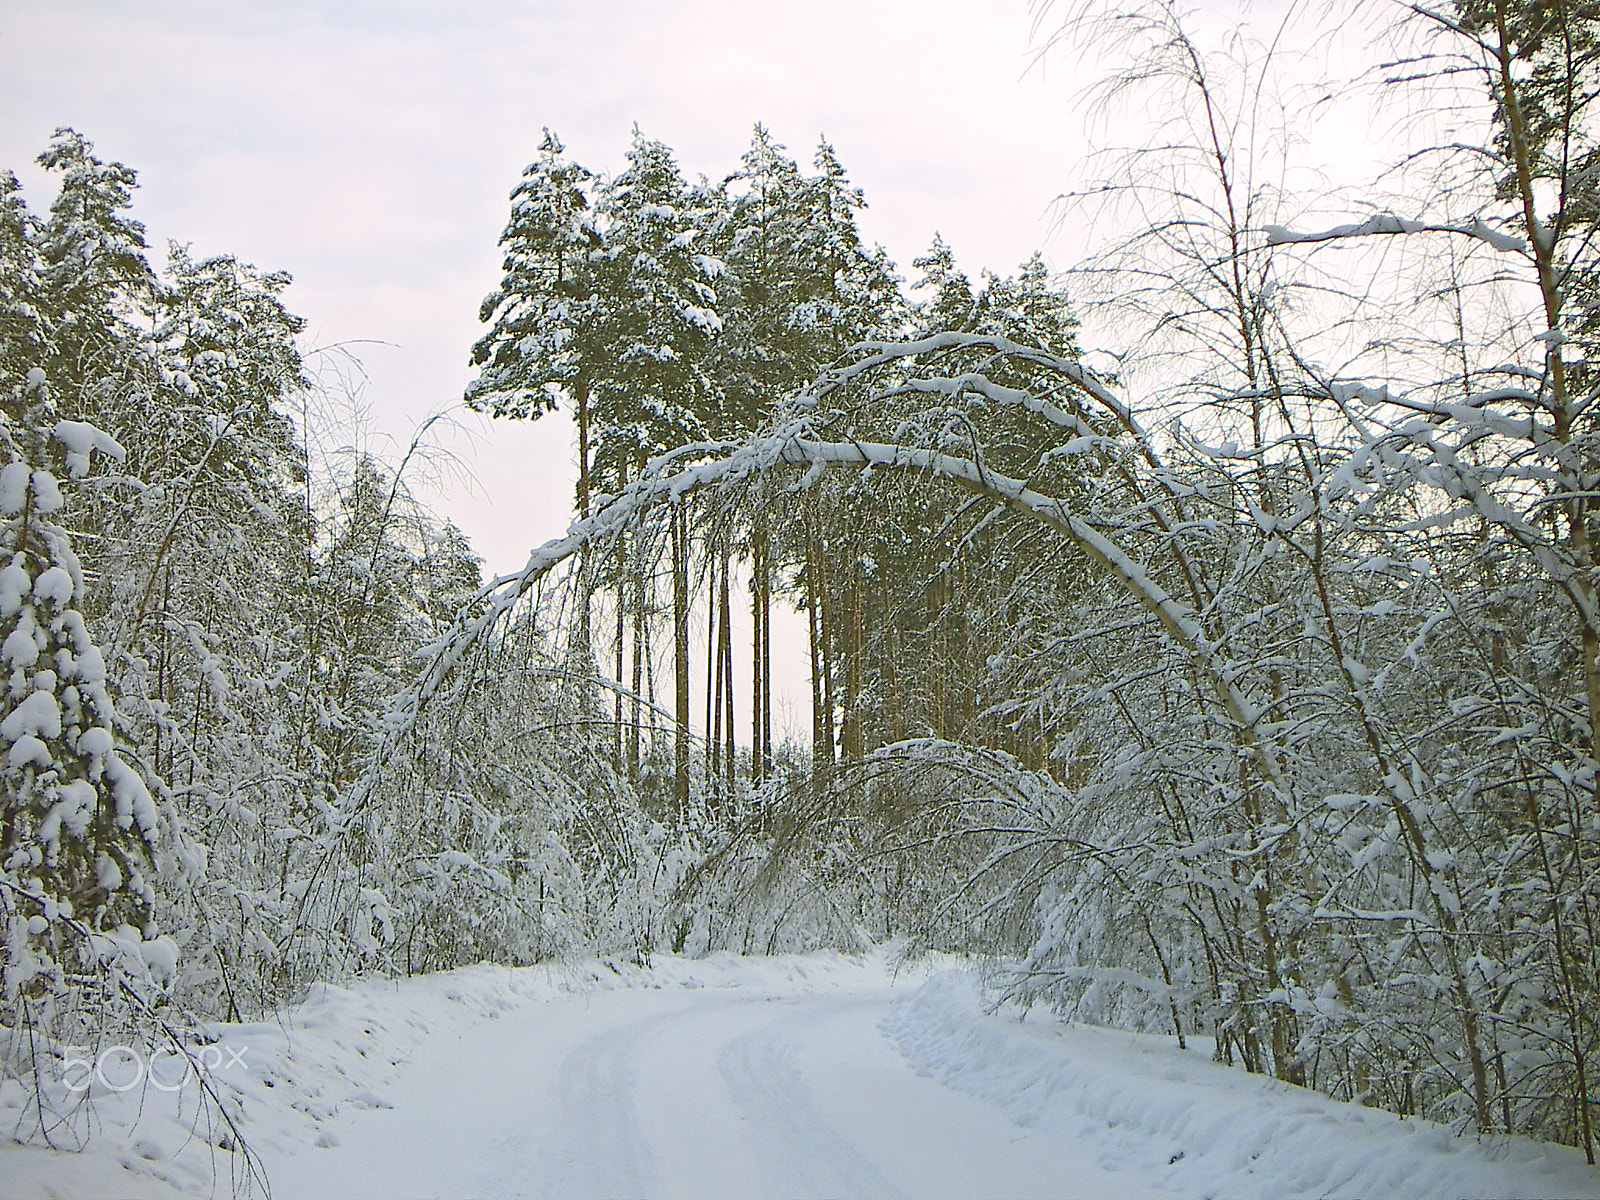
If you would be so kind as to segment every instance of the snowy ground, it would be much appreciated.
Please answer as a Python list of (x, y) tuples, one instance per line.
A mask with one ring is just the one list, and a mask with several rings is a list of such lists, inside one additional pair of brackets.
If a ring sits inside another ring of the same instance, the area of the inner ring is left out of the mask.
[[(217, 1026), (207, 1076), (260, 1157), (277, 1198), (472, 1196), (941, 1196), (1182, 1197), (1459, 1196), (1600, 1197), (1600, 1175), (1572, 1151), (1506, 1139), (1487, 1144), (1229, 1070), (1159, 1039), (985, 1013), (966, 976), (923, 968), (896, 976), (883, 961), (824, 957), (661, 961), (652, 971), (595, 964), (580, 970), (478, 968), (407, 981), (321, 989), (278, 1024)], [(65, 1197), (202, 1195), (225, 1194), (239, 1155), (214, 1148), (229, 1132), (215, 1121), (195, 1127), (195, 1086), (157, 1064), (168, 1090), (128, 1087), (132, 1063), (109, 1058), (89, 1084), (101, 1133), (81, 1155), (0, 1143), (0, 1195)], [(15, 1121), (18, 1092), (0, 1089), (0, 1120)]]

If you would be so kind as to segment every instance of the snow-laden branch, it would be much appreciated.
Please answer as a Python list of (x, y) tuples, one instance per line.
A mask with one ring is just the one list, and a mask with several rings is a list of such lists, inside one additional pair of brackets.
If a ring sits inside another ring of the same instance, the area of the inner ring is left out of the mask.
[(824, 374), (801, 394), (802, 402), (811, 402), (890, 362), (957, 349), (987, 349), (996, 355), (1043, 367), (1070, 380), (1121, 418), (1127, 415), (1127, 410), (1105, 384), (1093, 373), (1074, 360), (1051, 354), (1036, 347), (1030, 347), (998, 335), (956, 332), (944, 332), (908, 342), (864, 342), (851, 347), (852, 361)]
[[(1058, 454), (1084, 453), (1120, 428), (1122, 441), (1151, 467), (1151, 478), (1166, 495), (1156, 500), (1143, 493), (1143, 482), (1130, 469), (1119, 470), (1125, 483), (1145, 501), (1158, 527), (1171, 534), (1167, 518), (1159, 510), (1160, 501), (1181, 501), (1185, 490), (1174, 490), (1152, 441), (1133, 414), (1097, 376), (1076, 361), (993, 334), (946, 332), (909, 342), (864, 342), (852, 348), (855, 360), (824, 374), (797, 398), (797, 404), (815, 409), (830, 393), (889, 363), (956, 350), (989, 351), (993, 358), (1039, 367), (1066, 380), (1083, 391), (1110, 419), (1111, 429), (1102, 431), (1056, 404), (1024, 392), (1015, 400), (1015, 389), (999, 389), (989, 380), (986, 387), (974, 386), (975, 375), (932, 381), (932, 389), (981, 395), (998, 403), (1022, 403), (1034, 414), (1079, 434), (1075, 443), (1058, 449)], [(1199, 601), (1205, 590), (1202, 574), (1181, 544), (1174, 539), (1168, 544), (1193, 598)], [(915, 379), (901, 386), (922, 390)], [(881, 395), (899, 394), (888, 390)]]
[(1350, 223), (1315, 232), (1299, 232), (1280, 225), (1264, 226), (1268, 246), (1324, 242), (1378, 235), (1394, 235), (1424, 233), (1452, 233), (1481, 241), (1500, 251), (1526, 253), (1529, 247), (1523, 238), (1496, 230), (1479, 218), (1459, 223), (1433, 223), (1403, 218), (1391, 213), (1378, 213), (1359, 223)]
[(1070, 511), (1064, 501), (1029, 489), (1023, 482), (996, 473), (971, 460), (940, 452), (890, 443), (820, 442), (793, 438), (781, 449), (784, 461), (799, 464), (822, 463), (878, 469), (898, 469), (947, 479), (971, 490), (983, 493), (1057, 530), (1082, 547), (1094, 559), (1112, 572), (1181, 644), (1210, 651), (1210, 644), (1191, 606), (1167, 593), (1130, 555), (1081, 516)]
[[(857, 359), (824, 375), (784, 406), (773, 425), (738, 444), (701, 444), (662, 454), (641, 477), (570, 526), (568, 533), (535, 549), (521, 572), (498, 578), (482, 588), (445, 637), (426, 650), (427, 662), (413, 686), (397, 700), (386, 719), (386, 745), (374, 761), (387, 763), (464, 657), (551, 572), (589, 546), (608, 543), (662, 505), (678, 504), (694, 492), (726, 490), (785, 467), (805, 468), (799, 487), (810, 487), (829, 467), (897, 471), (947, 481), (990, 498), (1058, 532), (1116, 580), (1187, 653), (1201, 678), (1208, 682), (1240, 740), (1270, 780), (1277, 781), (1280, 766), (1255, 735), (1258, 712), (1237, 686), (1193, 605), (1168, 591), (1111, 533), (1061, 499), (1035, 491), (1024, 482), (992, 471), (977, 460), (899, 443), (830, 439), (819, 425), (827, 419), (818, 402), (832, 392), (889, 363), (956, 349), (988, 350), (997, 357), (1036, 364), (1077, 384), (1110, 414), (1143, 456), (1154, 456), (1134, 418), (1105, 385), (1077, 363), (996, 336), (946, 332), (907, 343), (867, 343), (856, 347)], [(1072, 427), (1076, 418), (1017, 389), (1001, 388), (977, 375), (928, 380), (930, 391), (962, 390), (1001, 404), (1023, 404), (1046, 419)], [(359, 810), (376, 785), (376, 770), (358, 783), (345, 812)], [(1187, 563), (1169, 537), (1167, 544), (1182, 569)]]
[(902, 395), (933, 394), (957, 398), (966, 395), (978, 395), (1000, 406), (1020, 407), (1059, 427), (1071, 430), (1084, 438), (1095, 438), (1100, 432), (1082, 418), (1024, 390), (997, 384), (977, 372), (957, 376), (915, 377), (896, 387), (885, 390), (881, 395), (886, 399)]
[[(551, 540), (535, 550), (521, 572), (495, 580), (480, 592), (469, 616), (458, 620), (448, 636), (432, 647), (428, 665), (387, 719), (390, 750), (415, 728), (425, 709), (466, 654), (550, 572), (588, 546), (603, 543), (663, 504), (677, 503), (692, 492), (724, 488), (784, 466), (892, 470), (947, 480), (1000, 502), (1062, 534), (1117, 580), (1192, 657), (1243, 739), (1256, 750), (1269, 775), (1276, 774), (1274, 762), (1255, 744), (1255, 710), (1222, 666), (1194, 608), (1162, 587), (1133, 555), (1061, 499), (1038, 493), (1021, 481), (995, 473), (972, 460), (930, 450), (891, 443), (825, 441), (810, 436), (803, 418), (788, 428), (753, 438), (725, 457), (689, 466), (663, 476), (642, 478), (585, 519), (575, 522), (565, 537)], [(354, 796), (351, 811), (361, 806), (374, 784), (370, 777)]]

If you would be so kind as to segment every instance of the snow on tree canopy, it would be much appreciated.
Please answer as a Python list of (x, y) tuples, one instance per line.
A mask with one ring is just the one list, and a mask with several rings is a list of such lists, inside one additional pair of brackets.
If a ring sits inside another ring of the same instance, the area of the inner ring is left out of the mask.
[(51, 739), (61, 737), (62, 719), (60, 705), (52, 691), (42, 688), (31, 693), (0, 722), (0, 734), (13, 743), (27, 735)]

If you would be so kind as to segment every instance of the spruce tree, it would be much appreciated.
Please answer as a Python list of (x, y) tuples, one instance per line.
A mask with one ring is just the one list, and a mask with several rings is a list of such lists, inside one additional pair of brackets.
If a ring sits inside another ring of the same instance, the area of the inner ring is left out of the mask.
[(977, 304), (969, 278), (957, 267), (952, 250), (939, 234), (935, 233), (930, 249), (926, 254), (913, 260), (913, 266), (924, 273), (912, 287), (916, 291), (928, 293), (928, 298), (915, 307), (918, 330), (924, 334), (947, 331), (970, 332), (976, 324)]
[(64, 459), (70, 475), (84, 474), (93, 451), (120, 453), (116, 443), (92, 426), (54, 419), (43, 372), (35, 367), (7, 398), (3, 436), (7, 462), (0, 470), (0, 660), (6, 676), (0, 700), (0, 901), (7, 917), (4, 998), (8, 1004), (74, 967), (63, 955), (82, 929), (113, 930), (126, 925), (152, 937), (153, 854), (158, 838), (158, 812), (145, 779), (121, 754), (105, 665), (83, 618), (83, 572), (57, 517), (65, 502), (52, 462)]

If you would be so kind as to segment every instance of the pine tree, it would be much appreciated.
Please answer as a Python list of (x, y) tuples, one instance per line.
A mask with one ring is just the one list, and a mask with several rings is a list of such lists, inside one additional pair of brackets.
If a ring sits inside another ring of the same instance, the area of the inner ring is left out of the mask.
[(90, 420), (109, 428), (106, 416), (120, 400), (118, 385), (138, 358), (137, 337), (127, 321), (155, 290), (155, 277), (145, 257), (144, 225), (126, 215), (137, 180), (135, 171), (118, 162), (106, 163), (94, 155), (92, 144), (70, 128), (62, 128), (38, 160), (43, 167), (61, 174), (59, 189), (47, 217), (37, 228), (39, 295), (37, 307), (49, 353), (42, 365), (63, 415)]
[(834, 343), (833, 358), (837, 358), (846, 348), (862, 340), (893, 336), (901, 330), (907, 315), (898, 275), (881, 245), (868, 251), (861, 240), (856, 214), (867, 206), (863, 190), (851, 184), (834, 148), (825, 139), (820, 141), (813, 160), (817, 174), (807, 182), (806, 201), (811, 214), (807, 224), (807, 256), (820, 270), (825, 283), (824, 298), (815, 321), (833, 332)]
[[(600, 333), (612, 367), (595, 394), (596, 472), (607, 488), (619, 487), (657, 454), (706, 437), (708, 415), (716, 409), (719, 392), (709, 367), (709, 348), (723, 327), (715, 285), (724, 265), (697, 245), (712, 198), (687, 186), (669, 148), (635, 130), (626, 170), (604, 186), (599, 206), (605, 229), (605, 314)], [(675, 788), (680, 806), (688, 800), (688, 537), (670, 538), (676, 723)], [(633, 579), (634, 690), (638, 691), (648, 643), (644, 576)]]
[(925, 333), (948, 331), (970, 332), (976, 324), (977, 304), (969, 278), (957, 268), (953, 252), (937, 232), (927, 254), (913, 260), (913, 266), (924, 273), (913, 285), (913, 291), (929, 293), (929, 297), (916, 306), (916, 317), (919, 330)]
[(668, 146), (646, 138), (636, 127), (626, 170), (605, 184), (599, 202), (606, 247), (601, 278), (606, 299), (598, 337), (611, 367), (595, 394), (596, 470), (606, 488), (614, 489), (629, 469), (636, 470), (656, 454), (702, 438), (718, 388), (707, 368), (707, 349), (723, 328), (714, 284), (724, 265), (697, 245), (701, 230), (699, 218), (710, 201), (687, 186)]
[[(719, 252), (727, 261), (727, 327), (717, 350), (717, 371), (727, 397), (719, 436), (738, 436), (758, 427), (777, 403), (814, 379), (855, 342), (894, 335), (902, 310), (896, 279), (881, 249), (870, 255), (863, 248), (855, 216), (866, 204), (861, 190), (851, 185), (831, 145), (821, 141), (815, 159), (816, 176), (805, 176), (763, 126), (757, 126), (739, 172), (728, 179), (733, 191), (727, 212), (715, 231)], [(792, 526), (771, 525), (759, 504), (751, 517), (752, 611), (756, 642), (752, 648), (753, 730), (760, 770), (770, 761), (771, 691), (767, 637), (771, 600), (788, 563), (800, 564), (795, 580), (810, 614), (812, 674), (814, 686), (814, 756), (819, 763), (832, 758), (834, 693), (829, 638), (838, 621), (829, 604), (829, 590), (815, 581), (826, 569), (823, 534), (810, 501)]]
[(721, 437), (753, 429), (775, 401), (809, 380), (833, 355), (833, 337), (819, 315), (818, 303), (831, 283), (807, 255), (806, 183), (795, 163), (764, 127), (757, 124), (740, 169), (726, 182), (736, 188), (711, 232), (717, 252), (729, 270), (724, 280), (726, 327), (716, 349), (716, 370), (727, 401), (716, 425)]
[(499, 242), (505, 251), (501, 286), (481, 303), (480, 319), (495, 324), (473, 347), (472, 363), (481, 369), (465, 393), (468, 405), (501, 416), (534, 419), (565, 397), (574, 407), (579, 443), (578, 511), (588, 509), (590, 488), (590, 391), (608, 365), (598, 333), (605, 298), (600, 291), (601, 240), (585, 189), (592, 177), (586, 169), (566, 158), (560, 139), (546, 127), (537, 160), (528, 166), (511, 194), (512, 214)]
[(41, 289), (36, 221), (23, 202), (19, 184), (13, 172), (0, 170), (0, 368), (9, 377), (21, 379), (27, 370), (44, 362), (46, 354), (39, 307)]
[(1061, 358), (1075, 358), (1079, 352), (1077, 333), (1080, 324), (1073, 312), (1066, 293), (1054, 280), (1040, 253), (1035, 252), (1019, 269), (1016, 275), (1002, 278), (986, 273), (984, 287), (977, 300), (978, 326), (982, 331), (997, 333), (1026, 346), (1036, 347)]

